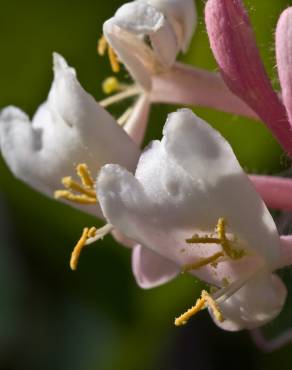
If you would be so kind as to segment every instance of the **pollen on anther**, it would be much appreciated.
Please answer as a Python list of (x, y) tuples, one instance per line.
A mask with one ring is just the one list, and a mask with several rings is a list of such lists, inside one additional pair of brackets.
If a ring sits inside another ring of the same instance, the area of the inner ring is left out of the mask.
[(108, 53), (108, 56), (113, 72), (118, 73), (120, 70), (120, 65), (116, 54), (112, 47), (109, 45), (104, 35), (99, 39), (97, 46), (97, 49), (98, 53), (100, 56), (104, 56), (107, 49)]
[(197, 299), (197, 300), (194, 306), (189, 309), (184, 313), (177, 318), (176, 318), (174, 323), (176, 327), (177, 326), (185, 325), (192, 316), (193, 316), (206, 307), (206, 306), (210, 308), (213, 313), (213, 314), (217, 321), (221, 322), (225, 320), (216, 302), (207, 291), (203, 290), (201, 294), (201, 298)]
[(103, 56), (105, 54), (108, 44), (106, 39), (104, 35), (102, 35), (98, 41), (97, 47), (97, 51), (99, 55)]
[(81, 184), (72, 179), (70, 176), (62, 177), (62, 183), (67, 190), (58, 190), (54, 192), (54, 197), (57, 199), (62, 199), (76, 203), (83, 204), (97, 204), (97, 199), (96, 192), (94, 188), (94, 181), (86, 164), (78, 164), (76, 168), (77, 174), (81, 181)]
[(121, 85), (116, 77), (112, 76), (110, 76), (103, 81), (102, 85), (102, 89), (104, 93), (108, 95), (121, 90)]

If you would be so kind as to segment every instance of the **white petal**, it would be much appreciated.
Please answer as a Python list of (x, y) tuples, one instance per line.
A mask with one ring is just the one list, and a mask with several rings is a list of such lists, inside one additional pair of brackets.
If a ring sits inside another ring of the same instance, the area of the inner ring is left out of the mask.
[[(160, 70), (161, 68), (170, 66), (174, 63), (178, 49), (177, 37), (171, 25), (160, 11), (149, 5), (144, 1), (135, 1), (130, 3), (125, 4), (119, 8), (114, 17), (105, 22), (103, 28), (104, 34), (110, 44), (133, 77), (144, 89), (149, 90), (151, 86), (150, 75)], [(144, 38), (145, 36), (149, 37), (153, 49), (146, 45)]]
[(177, 276), (180, 271), (179, 267), (169, 260), (162, 257), (149, 249), (144, 247), (138, 244), (134, 249), (132, 255), (132, 266), (134, 275), (136, 279), (138, 285), (142, 288), (147, 289), (159, 286), (171, 280)]
[(151, 5), (162, 12), (170, 22), (172, 26), (175, 31), (177, 38), (179, 42), (180, 49), (186, 51), (190, 42), (196, 27), (197, 21), (197, 16), (196, 11), (195, 4), (194, 0), (147, 0), (147, 3)]
[[(214, 322), (223, 329), (231, 331), (235, 331), (243, 329), (250, 329), (261, 326), (275, 318), (280, 312), (284, 304), (287, 294), (286, 288), (281, 279), (277, 275), (266, 272), (265, 273), (251, 280), (246, 284), (242, 288), (223, 303), (219, 304), (220, 309), (226, 320), (220, 323), (214, 319)], [(211, 313), (212, 314), (211, 310), (208, 311)]]
[(152, 6), (148, 6), (145, 1), (134, 1), (122, 5), (116, 12), (114, 16), (115, 24), (119, 27), (125, 30), (138, 35), (150, 34), (158, 31), (164, 24), (164, 15)]
[(86, 162), (95, 177), (100, 167), (106, 163), (119, 163), (132, 170), (135, 168), (139, 152), (137, 147), (109, 114), (97, 104), (93, 97), (86, 92), (77, 81), (75, 70), (69, 67), (64, 59), (59, 54), (54, 54), (54, 80), (47, 101), (39, 107), (31, 122), (25, 113), (21, 112), (18, 108), (8, 107), (1, 112), (0, 119), (0, 145), (2, 154), (8, 165), (16, 176), (35, 188), (51, 196), (54, 190), (60, 188), (60, 181), (62, 177), (74, 174), (76, 164)]
[(230, 146), (223, 137), (189, 110), (181, 110), (170, 115), (164, 130), (164, 136), (161, 142), (155, 141), (145, 150), (140, 158), (136, 172), (136, 178), (127, 171), (118, 166), (103, 166), (97, 181), (97, 191), (105, 217), (123, 233), (159, 254), (171, 260), (180, 266), (193, 263), (204, 257), (208, 257), (221, 249), (218, 245), (208, 245), (188, 244), (184, 241), (195, 233), (202, 235), (213, 232), (219, 218), (224, 217), (228, 224), (228, 232), (235, 236), (240, 247), (245, 249), (252, 255), (237, 261), (220, 262), (217, 268), (207, 266), (195, 271), (195, 274), (209, 282), (220, 286), (224, 277), (231, 282), (238, 279), (244, 269), (252, 269), (262, 259), (262, 263), (273, 264), (278, 259), (279, 239), (275, 225), (268, 211), (239, 165)]

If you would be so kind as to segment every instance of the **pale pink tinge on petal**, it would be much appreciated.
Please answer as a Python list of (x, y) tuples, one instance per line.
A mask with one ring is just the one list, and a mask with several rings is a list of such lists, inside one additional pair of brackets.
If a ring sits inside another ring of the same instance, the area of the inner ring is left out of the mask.
[(276, 49), (277, 65), (279, 77), (281, 83), (282, 93), (282, 98), (286, 108), (291, 123), (292, 121), (292, 7), (288, 7), (282, 14), (279, 19), (276, 30)]
[(176, 264), (169, 260), (152, 251), (151, 250), (140, 245), (136, 245), (133, 251), (132, 256), (132, 267), (134, 275), (138, 285), (142, 288), (147, 289), (159, 286), (171, 280), (177, 276), (180, 272), (179, 268)]
[(251, 175), (250, 178), (254, 185), (257, 191), (260, 195), (264, 201), (267, 207), (284, 210), (292, 210), (292, 179), (269, 176)]
[(209, 71), (189, 66), (182, 63), (175, 63), (173, 67), (165, 72), (158, 74), (152, 76), (152, 83), (151, 100), (156, 103), (166, 103), (190, 105), (208, 107), (221, 111), (249, 117), (253, 119), (258, 119), (256, 113), (241, 99), (232, 92), (227, 86), (219, 73)]
[(276, 267), (277, 269), (282, 268), (287, 266), (291, 266), (292, 262), (292, 235), (282, 235), (280, 238), (280, 259)]
[(214, 317), (212, 310), (208, 309), (215, 323), (224, 330), (231, 331), (236, 331), (244, 329), (252, 329), (263, 325), (275, 318), (281, 311), (287, 296), (287, 290), (283, 282), (276, 274), (272, 274), (267, 271), (264, 271), (256, 275), (242, 286), (240, 289), (222, 303), (218, 302), (219, 307), (225, 319), (223, 322), (218, 322)]
[(245, 101), (258, 115), (263, 120), (287, 153), (292, 156), (292, 138), (291, 127), (288, 120), (286, 110), (273, 89), (265, 70), (258, 51), (255, 39), (246, 10), (240, 0), (208, 0), (205, 10), (205, 15), (207, 30), (212, 50), (219, 66), (223, 77), (225, 81), (231, 90)]
[(124, 129), (134, 142), (140, 147), (143, 142), (147, 126), (150, 110), (150, 100), (147, 94), (142, 94), (137, 101), (134, 106), (133, 111), (130, 116), (125, 125), (124, 124)]

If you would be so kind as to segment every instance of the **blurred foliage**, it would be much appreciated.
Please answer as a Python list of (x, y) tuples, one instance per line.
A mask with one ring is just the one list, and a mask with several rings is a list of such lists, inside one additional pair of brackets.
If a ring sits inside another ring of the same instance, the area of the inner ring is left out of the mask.
[[(96, 224), (95, 219), (44, 197), (13, 178), (4, 163), (0, 160), (0, 289), (0, 368), (6, 369), (143, 370), (173, 370), (237, 368), (260, 369), (277, 369), (281, 358), (281, 370), (291, 369), (291, 345), (267, 356), (256, 350), (246, 333), (226, 333), (216, 328), (206, 313), (199, 314), (186, 328), (177, 329), (172, 326), (173, 318), (194, 302), (201, 285), (188, 276), (182, 276), (165, 286), (144, 292), (136, 286), (131, 271), (129, 250), (120, 247), (109, 236), (101, 243), (84, 250), (78, 271), (72, 274), (68, 265), (71, 249), (84, 226)], [(84, 87), (98, 99), (102, 98), (101, 81), (111, 73), (108, 61), (97, 56), (96, 45), (104, 20), (111, 16), (123, 1), (63, 0), (14, 0), (2, 1), (0, 17), (1, 58), (0, 63), (0, 108), (13, 103), (31, 114), (46, 97), (52, 78), (51, 65), (52, 51), (60, 52), (77, 70), (79, 79)], [(231, 143), (242, 165), (250, 172), (275, 173), (286, 167), (288, 162), (275, 141), (261, 123), (200, 108), (194, 110), (216, 127)], [(247, 0), (246, 4), (249, 10), (262, 56), (274, 85), (278, 86), (274, 54), (274, 30), (279, 14), (292, 1), (282, 0), (273, 1)], [(209, 47), (203, 19), (204, 1), (197, 0), (199, 16), (199, 25), (189, 52), (182, 60), (205, 69), (215, 70), (216, 66)], [(153, 106), (146, 142), (161, 135), (161, 129), (167, 113), (176, 108), (171, 106)], [(267, 334), (273, 336), (292, 324), (289, 301), (283, 315), (267, 327)], [(285, 271), (285, 278), (291, 286), (291, 271)]]

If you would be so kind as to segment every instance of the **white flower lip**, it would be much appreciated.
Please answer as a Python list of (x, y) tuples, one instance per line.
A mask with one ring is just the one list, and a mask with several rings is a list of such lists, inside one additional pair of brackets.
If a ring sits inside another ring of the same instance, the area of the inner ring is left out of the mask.
[[(54, 79), (47, 99), (38, 109), (31, 122), (28, 116), (18, 108), (8, 107), (2, 110), (0, 117), (0, 148), (4, 158), (14, 175), (38, 190), (52, 197), (54, 190), (60, 188), (61, 177), (75, 173), (75, 166), (79, 163), (87, 163), (94, 177), (101, 166), (110, 162), (120, 163), (133, 170), (139, 157), (139, 149), (116, 122), (82, 87), (76, 78), (76, 73), (74, 69), (68, 66), (64, 58), (54, 53)], [(88, 206), (88, 212), (98, 213), (95, 206)]]
[[(151, 75), (157, 73), (166, 68), (172, 66), (175, 61), (177, 53), (181, 50), (185, 50), (193, 33), (195, 22), (195, 13), (194, 4), (189, 1), (182, 1), (179, 5), (175, 2), (170, 1), (152, 2), (145, 0), (138, 0), (124, 4), (119, 8), (114, 16), (104, 23), (103, 29), (104, 34), (112, 48), (113, 48), (132, 76), (144, 89), (149, 91), (151, 87)], [(145, 43), (145, 37), (149, 38), (151, 47)]]
[[(208, 264), (192, 272), (207, 282), (220, 287), (226, 279), (231, 284), (237, 281), (243, 281), (243, 287), (239, 286), (230, 299), (242, 295), (242, 289), (248, 289), (248, 281), (255, 278), (251, 276), (246, 280), (246, 274), (262, 269), (267, 277), (261, 287), (270, 280), (270, 273), (279, 260), (279, 237), (273, 219), (240, 166), (229, 144), (221, 135), (187, 109), (182, 109), (170, 115), (163, 130), (164, 138), (160, 141), (155, 141), (145, 149), (140, 158), (135, 176), (119, 166), (109, 164), (102, 168), (97, 180), (97, 193), (103, 213), (108, 221), (127, 236), (180, 267), (190, 264), (221, 250), (218, 245), (188, 244), (184, 241), (195, 233), (202, 236), (213, 232), (219, 218), (224, 217), (227, 223), (227, 232), (230, 238), (236, 240), (236, 244), (245, 250), (247, 255), (238, 260), (224, 260), (219, 262), (215, 268)], [(278, 289), (280, 285), (275, 283), (275, 287), (269, 295), (274, 296), (274, 303), (268, 308), (263, 307), (255, 300), (255, 311), (260, 312), (258, 319), (254, 319), (253, 326), (259, 325), (271, 319), (281, 308), (285, 299), (285, 289)], [(235, 323), (229, 325), (228, 330), (234, 330), (250, 324), (242, 319), (240, 305), (235, 310)], [(175, 276), (176, 270), (171, 268), (166, 271), (169, 279)], [(223, 310), (228, 299), (220, 304)], [(159, 275), (153, 286), (163, 278)], [(143, 270), (144, 282), (149, 285)], [(229, 322), (227, 316), (224, 326)], [(253, 302), (247, 302), (252, 308)]]
[(183, 52), (186, 52), (196, 28), (197, 22), (197, 17), (195, 5), (193, 0), (147, 0), (147, 3), (159, 10), (165, 15), (172, 25), (175, 31), (178, 41), (180, 48)]

